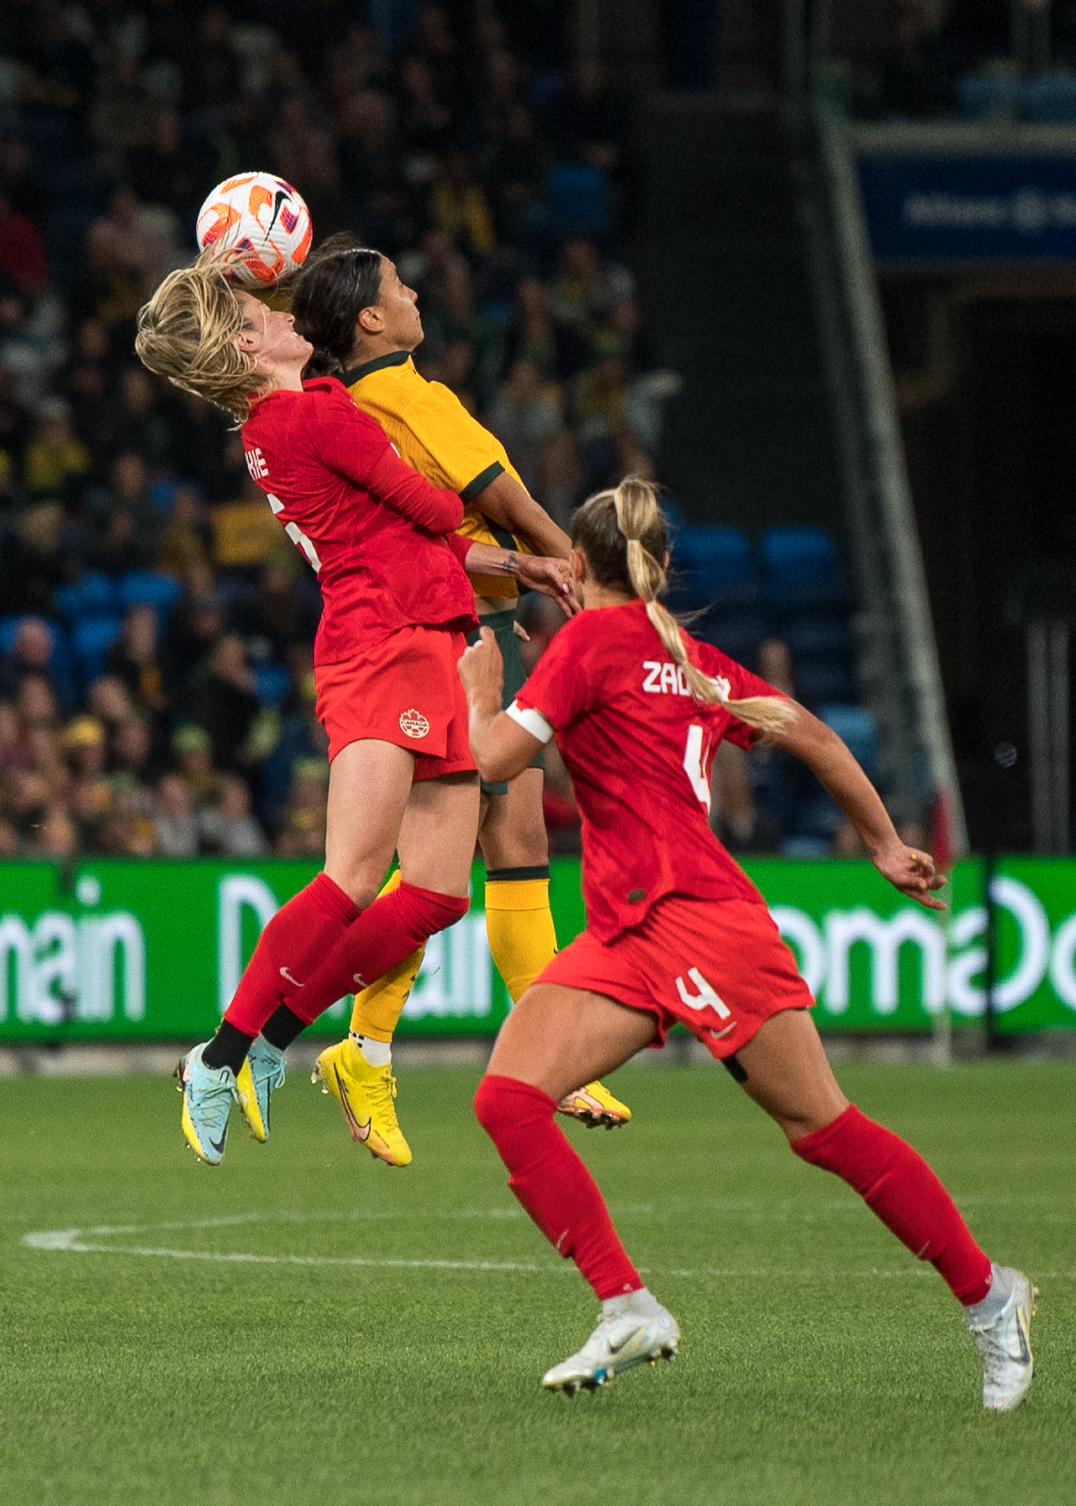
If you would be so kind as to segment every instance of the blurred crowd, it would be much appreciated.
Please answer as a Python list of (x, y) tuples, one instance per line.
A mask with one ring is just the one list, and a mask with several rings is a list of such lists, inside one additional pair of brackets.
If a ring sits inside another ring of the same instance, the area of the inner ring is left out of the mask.
[[(202, 6), (187, 0), (6, 0), (0, 40), (0, 856), (322, 854), (327, 769), (324, 737), (313, 713), (311, 646), (320, 606), (315, 579), (284, 538), (246, 473), (239, 439), (228, 417), (148, 376), (133, 355), (134, 316), (162, 275), (193, 256), (195, 215), (209, 188), (237, 170), (273, 170), (296, 185), (310, 204), (317, 239), (346, 228), (387, 253), (419, 293), (427, 339), (416, 356), (425, 375), (445, 381), (504, 442), (530, 490), (562, 524), (584, 495), (630, 471), (652, 475), (664, 401), (678, 385), (650, 353), (629, 270), (614, 255), (635, 194), (630, 115), (597, 59), (569, 54), (566, 7), (535, 0), (478, 6), (454, 0), (321, 0), (286, 8), (261, 0)], [(552, 781), (550, 817), (570, 832), (577, 817)]]

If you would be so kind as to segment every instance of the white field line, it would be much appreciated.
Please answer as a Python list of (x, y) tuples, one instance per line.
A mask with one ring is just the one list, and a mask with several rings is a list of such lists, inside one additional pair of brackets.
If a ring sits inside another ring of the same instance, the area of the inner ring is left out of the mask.
[[(58, 1253), (91, 1253), (219, 1263), (321, 1267), (463, 1271), (540, 1274), (554, 1274), (573, 1270), (568, 1262), (528, 1262), (275, 1254), (185, 1249), (147, 1244), (119, 1244), (103, 1242), (116, 1237), (160, 1230), (207, 1229), (276, 1222), (348, 1221), (353, 1215), (325, 1213), (312, 1216), (293, 1213), (250, 1213), (203, 1220), (171, 1221), (148, 1225), (98, 1226), (90, 1228), (29, 1232), (20, 1241), (27, 1248)], [(643, 1274), (692, 1279), (776, 1279), (805, 1281), (831, 1278), (835, 1272), (800, 1268), (785, 1270), (773, 1267), (666, 1269), (639, 1267)], [(841, 1272), (841, 1279), (900, 1279), (930, 1275), (924, 1264), (911, 1263), (896, 1270), (877, 1269)], [(1037, 1281), (1076, 1279), (1076, 1271), (1036, 1273)], [(484, 1217), (489, 1210), (466, 1210), (468, 1216)]]

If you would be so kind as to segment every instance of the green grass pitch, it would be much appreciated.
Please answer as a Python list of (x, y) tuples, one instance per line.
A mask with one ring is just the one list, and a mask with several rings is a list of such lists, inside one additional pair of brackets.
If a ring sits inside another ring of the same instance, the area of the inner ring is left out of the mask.
[(626, 1069), (615, 1081), (636, 1112), (631, 1127), (611, 1134), (569, 1130), (600, 1181), (630, 1251), (684, 1330), (680, 1359), (571, 1400), (541, 1391), (540, 1375), (585, 1340), (597, 1313), (587, 1288), (516, 1209), (495, 1154), (469, 1113), (475, 1072), (426, 1069), (404, 1074), (398, 1108), (416, 1154), (410, 1169), (391, 1172), (348, 1141), (338, 1109), (296, 1072), (275, 1102), (271, 1144), (254, 1146), (236, 1115), (224, 1166), (209, 1170), (182, 1147), (174, 1085), (156, 1078), (79, 1081), (9, 1079), (0, 1084), (0, 1498), (8, 1506), (317, 1506), (330, 1502), (383, 1506), (581, 1506), (598, 1501), (639, 1506), (1071, 1506), (1076, 1500), (1076, 1069), (1005, 1061), (953, 1069), (859, 1066), (839, 1072), (859, 1106), (910, 1138), (939, 1169), (989, 1252), (1028, 1270), (1042, 1290), (1032, 1337), (1039, 1371), (1027, 1404), (1011, 1416), (981, 1412), (978, 1363), (956, 1306), (933, 1271), (918, 1264), (839, 1181), (796, 1161), (775, 1129), (717, 1067)]

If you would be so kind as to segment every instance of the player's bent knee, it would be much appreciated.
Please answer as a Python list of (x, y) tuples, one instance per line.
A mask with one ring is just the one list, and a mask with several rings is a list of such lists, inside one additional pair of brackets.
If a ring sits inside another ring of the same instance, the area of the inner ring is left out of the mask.
[(380, 886), (365, 875), (350, 874), (326, 869), (326, 873), (347, 895), (359, 911), (366, 909), (378, 896)]
[(489, 1135), (499, 1146), (504, 1136), (526, 1126), (526, 1121), (547, 1117), (551, 1119), (556, 1106), (555, 1101), (541, 1090), (517, 1079), (488, 1072), (480, 1083), (473, 1100), (473, 1106), (476, 1118)]

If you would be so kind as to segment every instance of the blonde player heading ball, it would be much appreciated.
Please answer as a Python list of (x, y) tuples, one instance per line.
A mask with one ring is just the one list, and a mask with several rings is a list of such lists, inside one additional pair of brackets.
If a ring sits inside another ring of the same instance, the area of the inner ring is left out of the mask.
[(1033, 1379), (1028, 1333), (1035, 1291), (1025, 1274), (992, 1263), (975, 1241), (943, 1184), (911, 1146), (848, 1102), (832, 1074), (809, 1011), (814, 1002), (758, 891), (709, 830), (708, 779), (715, 749), (723, 737), (749, 748), (761, 734), (807, 763), (858, 831), (876, 868), (897, 890), (931, 909), (942, 909), (932, 859), (901, 842), (877, 793), (840, 738), (811, 714), (721, 653), (683, 633), (659, 601), (667, 562), (665, 526), (651, 486), (631, 478), (588, 501), (572, 521), (573, 569), (583, 611), (561, 630), (508, 710), (502, 710), (499, 656), (491, 633), (458, 664), (470, 705), (470, 742), (485, 778), (512, 778), (555, 735), (583, 815), (583, 884), (588, 927), (549, 964), (503, 1025), (474, 1103), (508, 1170), (512, 1192), (561, 1254), (574, 1260), (602, 1305), (598, 1327), (580, 1351), (545, 1374), (547, 1388), (572, 1391), (601, 1384), (623, 1369), (677, 1352), (677, 1322), (646, 1289), (614, 1230), (598, 1188), (554, 1122), (556, 1100), (574, 1080), (612, 1070), (683, 1022), (775, 1121), (800, 1159), (841, 1176), (917, 1258), (932, 1262), (961, 1305), (982, 1361), (984, 1407), (1008, 1411), (1020, 1403)]

